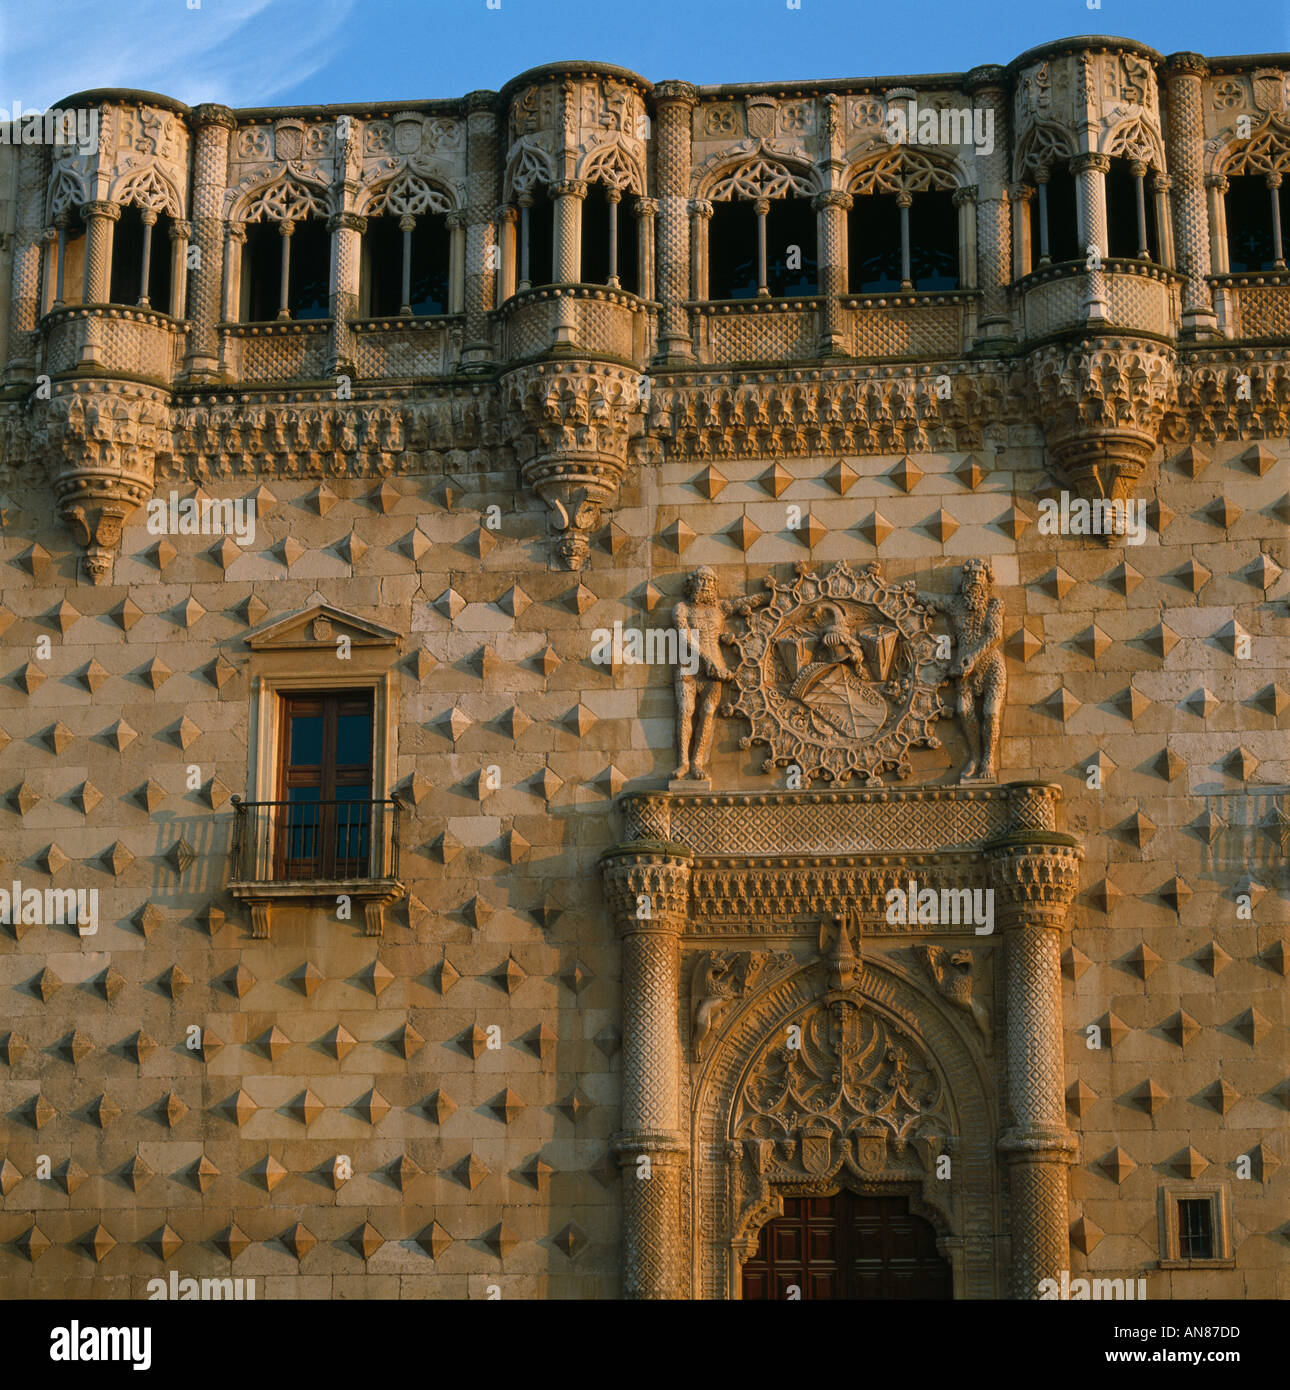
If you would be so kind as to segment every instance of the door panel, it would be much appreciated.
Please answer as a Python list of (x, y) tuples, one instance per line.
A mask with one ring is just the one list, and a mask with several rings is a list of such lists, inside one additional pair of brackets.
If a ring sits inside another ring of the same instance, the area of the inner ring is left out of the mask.
[(788, 1299), (794, 1287), (802, 1299), (928, 1300), (952, 1298), (952, 1279), (949, 1265), (935, 1250), (935, 1232), (928, 1222), (910, 1212), (908, 1197), (895, 1195), (862, 1196), (845, 1191), (830, 1197), (785, 1197), (783, 1215), (762, 1227), (757, 1252), (743, 1267), (742, 1298), (752, 1300)]

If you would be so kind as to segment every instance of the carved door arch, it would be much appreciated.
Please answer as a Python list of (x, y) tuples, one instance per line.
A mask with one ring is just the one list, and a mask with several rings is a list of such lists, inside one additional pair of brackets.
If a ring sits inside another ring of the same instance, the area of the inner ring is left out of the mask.
[(902, 1192), (938, 1233), (938, 1248), (950, 1263), (956, 1297), (997, 1297), (1000, 1262), (991, 1233), (1000, 1231), (1003, 1200), (999, 1165), (993, 1159), (999, 1126), (983, 1047), (975, 1046), (968, 1026), (951, 1017), (940, 999), (892, 961), (854, 966), (847, 984), (840, 977), (836, 936), (831, 956), (774, 972), (730, 1014), (694, 1081), (690, 1117), (692, 1291), (697, 1298), (739, 1298), (742, 1264), (755, 1254), (761, 1227), (779, 1215), (786, 1195), (829, 1195), (843, 1188), (859, 1193)]

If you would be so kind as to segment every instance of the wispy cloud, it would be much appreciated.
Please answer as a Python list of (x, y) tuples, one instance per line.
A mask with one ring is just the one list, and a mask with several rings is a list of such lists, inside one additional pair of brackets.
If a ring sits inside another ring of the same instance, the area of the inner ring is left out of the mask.
[(158, 91), (190, 104), (210, 100), (236, 106), (267, 104), (279, 93), (302, 82), (323, 67), (344, 45), (343, 27), (356, 8), (357, 0), (125, 0), (46, 0), (42, 5), (0, 15), (0, 107), (19, 100), (26, 107), (45, 108), (71, 93), (94, 88), (119, 87)]

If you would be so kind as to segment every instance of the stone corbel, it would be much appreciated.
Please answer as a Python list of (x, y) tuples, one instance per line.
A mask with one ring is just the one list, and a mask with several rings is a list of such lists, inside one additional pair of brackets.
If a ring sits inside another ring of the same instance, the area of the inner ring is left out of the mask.
[(592, 534), (601, 526), (602, 510), (614, 504), (626, 469), (630, 434), (640, 431), (642, 399), (639, 376), (627, 368), (586, 361), (520, 367), (506, 378), (509, 430), (521, 462), (521, 481), (545, 502), (559, 566), (576, 572), (586, 564)]
[[(1046, 348), (1032, 358), (1031, 371), (1051, 462), (1059, 476), (1085, 501), (1125, 504), (1111, 509), (1111, 516), (1122, 524), (1145, 469), (1158, 445), (1161, 422), (1177, 395), (1176, 360), (1170, 349), (1130, 339), (1098, 338), (1075, 345)], [(1109, 544), (1125, 527), (1100, 533), (1100, 540)]]

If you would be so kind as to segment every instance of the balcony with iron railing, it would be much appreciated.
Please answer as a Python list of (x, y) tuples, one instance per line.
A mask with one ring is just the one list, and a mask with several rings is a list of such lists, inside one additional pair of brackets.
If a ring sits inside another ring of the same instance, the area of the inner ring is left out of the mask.
[(253, 936), (268, 937), (271, 906), (343, 900), (362, 907), (366, 935), (381, 935), (383, 908), (403, 898), (406, 889), (399, 877), (401, 801), (396, 797), (387, 799), (287, 800), (249, 802), (233, 797), (234, 827), (232, 843), (230, 893), (251, 908)]

